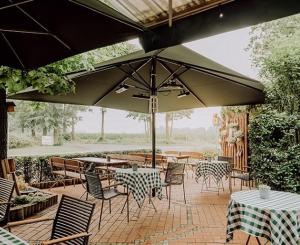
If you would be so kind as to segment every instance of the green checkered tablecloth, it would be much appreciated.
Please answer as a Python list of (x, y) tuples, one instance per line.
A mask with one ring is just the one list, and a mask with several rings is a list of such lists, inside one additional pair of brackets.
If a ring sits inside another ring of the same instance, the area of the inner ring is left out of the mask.
[(225, 176), (226, 176), (232, 171), (231, 164), (226, 161), (218, 161), (212, 160), (214, 161), (199, 161), (196, 168), (196, 180), (197, 182), (199, 178), (203, 176), (205, 178), (209, 176), (211, 176), (215, 179), (217, 183)]
[(25, 242), (16, 236), (4, 229), (0, 227), (0, 244), (3, 245), (29, 245), (27, 244), (29, 243)]
[(242, 191), (232, 194), (228, 209), (227, 218), (227, 236), (226, 243), (233, 239), (233, 231), (239, 229), (251, 235), (258, 237), (263, 237), (270, 241), (272, 245), (299, 245), (300, 235), (300, 195), (286, 192), (272, 191), (270, 193), (270, 198), (266, 199), (261, 199), (258, 190), (254, 190), (250, 191)]
[(124, 186), (127, 186), (129, 190), (133, 195), (134, 199), (140, 204), (142, 204), (142, 203), (145, 198), (149, 193), (150, 190), (154, 188), (157, 190), (157, 195), (160, 200), (162, 197), (162, 185), (160, 175), (160, 173), (158, 169), (145, 168), (140, 168), (139, 167), (137, 171), (134, 171), (130, 168), (126, 169), (120, 169), (116, 170), (115, 179), (120, 182), (124, 183)]

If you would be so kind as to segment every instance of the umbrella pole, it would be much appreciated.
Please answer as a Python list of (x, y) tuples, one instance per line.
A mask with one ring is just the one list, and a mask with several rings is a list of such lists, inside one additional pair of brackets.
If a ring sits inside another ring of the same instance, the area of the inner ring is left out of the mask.
[(151, 83), (151, 92), (150, 90), (151, 97), (150, 102), (151, 118), (151, 122), (152, 138), (151, 136), (152, 142), (152, 168), (155, 168), (156, 166), (156, 130), (155, 125), (156, 117), (155, 119), (156, 113), (156, 103), (155, 105), (153, 104), (157, 102), (152, 99), (155, 99), (151, 96), (155, 96), (157, 95), (156, 80), (156, 59), (154, 58), (152, 59), (151, 70), (151, 77), (150, 75)]
[(152, 110), (151, 116), (151, 120), (152, 138), (151, 136), (152, 142), (152, 168), (155, 168), (156, 166), (156, 113), (153, 111)]

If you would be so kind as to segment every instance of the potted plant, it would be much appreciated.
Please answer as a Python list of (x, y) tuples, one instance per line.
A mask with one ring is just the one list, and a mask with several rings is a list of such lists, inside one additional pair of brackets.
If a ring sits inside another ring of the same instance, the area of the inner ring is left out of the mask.
[(236, 138), (234, 137), (229, 137), (227, 141), (228, 141), (229, 144), (234, 145), (236, 142)]
[(205, 151), (203, 155), (206, 160), (210, 162), (216, 155), (216, 153), (212, 151), (207, 151), (206, 153)]
[(271, 187), (267, 185), (262, 184), (258, 186), (259, 190), (259, 192), (260, 198), (264, 199), (268, 199), (270, 197), (270, 193)]
[(238, 123), (230, 123), (229, 122), (228, 127), (231, 128), (237, 129), (239, 127)]
[(244, 136), (244, 133), (240, 130), (238, 130), (234, 133), (234, 137), (235, 137), (237, 142), (243, 141), (242, 140)]

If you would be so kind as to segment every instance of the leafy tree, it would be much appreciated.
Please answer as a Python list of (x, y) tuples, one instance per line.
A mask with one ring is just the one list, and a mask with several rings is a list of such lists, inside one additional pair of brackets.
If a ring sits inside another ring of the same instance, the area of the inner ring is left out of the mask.
[(183, 110), (181, 111), (173, 112), (169, 112), (165, 113), (165, 132), (166, 142), (168, 143), (170, 139), (173, 135), (173, 124), (175, 120), (178, 120), (186, 118), (191, 119), (191, 116), (193, 112), (193, 110)]
[(255, 63), (260, 69), (260, 75), (266, 86), (266, 105), (256, 108), (255, 113), (251, 115), (249, 137), (250, 141), (251, 157), (251, 163), (256, 178), (261, 182), (265, 182), (275, 189), (297, 192), (300, 192), (299, 173), (299, 167), (300, 145), (299, 141), (300, 133), (300, 44), (300, 33), (299, 29), (300, 23), (300, 15), (296, 15), (290, 17), (271, 22), (265, 23), (252, 29), (252, 38), (248, 48), (252, 50), (252, 56)]
[(78, 70), (88, 70), (92, 69), (96, 63), (134, 51), (135, 49), (133, 46), (126, 43), (122, 43), (113, 46), (100, 49), (77, 55), (31, 71), (22, 71), (9, 68), (4, 66), (0, 67), (0, 159), (7, 158), (7, 124), (6, 101), (6, 93), (18, 92), (19, 91), (28, 88), (36, 89), (42, 93), (57, 94), (62, 94), (72, 92), (75, 90), (73, 82), (66, 79), (64, 74)]
[(103, 132), (105, 132), (104, 128), (105, 120), (105, 114), (107, 111), (107, 109), (106, 108), (102, 108), (101, 106), (100, 110), (101, 116), (101, 133), (99, 138), (98, 141), (103, 141), (105, 137), (105, 133)]
[(150, 135), (151, 129), (151, 118), (150, 114), (141, 113), (135, 112), (128, 112), (127, 116), (125, 117), (130, 118), (137, 120), (141, 122), (144, 122), (144, 128), (146, 137), (148, 137), (149, 138), (151, 134)]

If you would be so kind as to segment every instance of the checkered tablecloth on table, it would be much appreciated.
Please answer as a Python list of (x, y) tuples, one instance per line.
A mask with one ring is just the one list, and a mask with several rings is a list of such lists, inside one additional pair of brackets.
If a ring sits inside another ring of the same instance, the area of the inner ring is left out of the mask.
[(226, 161), (217, 161), (211, 160), (213, 161), (199, 161), (196, 168), (196, 182), (201, 177), (207, 178), (206, 177), (210, 176), (214, 177), (217, 183), (225, 176), (226, 176), (231, 172), (232, 168), (231, 169), (231, 164)]
[(258, 237), (263, 237), (270, 241), (272, 245), (298, 245), (300, 238), (300, 195), (286, 192), (271, 191), (269, 199), (261, 199), (258, 190), (254, 190), (250, 191), (242, 191), (232, 194), (227, 213), (227, 234), (226, 243), (233, 239), (233, 231), (239, 229), (251, 235)]
[(157, 190), (156, 194), (160, 200), (162, 197), (162, 186), (159, 169), (144, 168), (140, 168), (139, 167), (137, 171), (133, 171), (131, 167), (127, 169), (120, 169), (116, 170), (115, 178), (117, 182), (118, 181), (123, 183), (133, 195), (134, 198), (140, 205), (148, 194), (151, 189), (155, 188)]
[(3, 245), (29, 245), (27, 244), (29, 243), (25, 242), (16, 236), (4, 229), (0, 227), (0, 244)]

